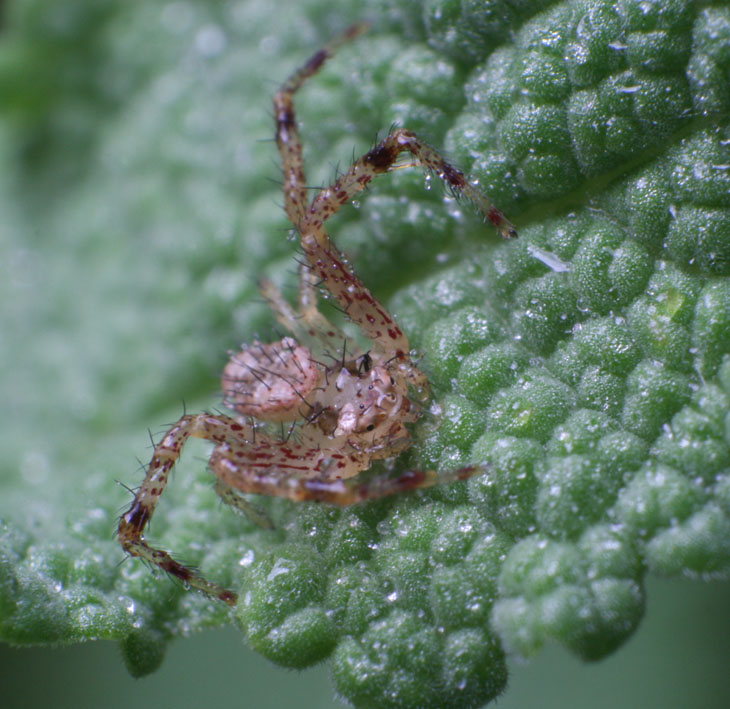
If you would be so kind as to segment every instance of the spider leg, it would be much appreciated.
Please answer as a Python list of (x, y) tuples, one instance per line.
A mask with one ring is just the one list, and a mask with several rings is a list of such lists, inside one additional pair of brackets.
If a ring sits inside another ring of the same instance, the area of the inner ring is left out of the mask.
[(378, 175), (397, 169), (396, 162), (403, 152), (410, 152), (416, 158), (414, 163), (434, 172), (455, 192), (463, 194), (472, 200), (490, 222), (494, 224), (504, 238), (513, 238), (518, 234), (505, 215), (471, 184), (461, 171), (449, 164), (443, 157), (411, 131), (398, 128), (371, 150), (353, 163), (348, 171), (316, 196), (300, 225), (303, 249), (309, 260), (315, 273), (336, 298), (349, 317), (356, 322), (366, 336), (375, 341), (385, 352), (393, 352), (400, 357), (408, 353), (408, 341), (394, 320), (380, 303), (362, 283), (327, 234), (323, 224), (345, 204), (350, 201)]
[(272, 282), (267, 279), (261, 279), (259, 282), (259, 290), (267, 302), (275, 317), (278, 323), (287, 329), (298, 341), (302, 342), (306, 341), (307, 330), (301, 321), (301, 317), (291, 306), (283, 296), (281, 292)]
[[(318, 311), (315, 275), (308, 263), (300, 266), (300, 281), (298, 302), (299, 308), (298, 312), (292, 308), (275, 285), (267, 280), (262, 280), (259, 285), (261, 293), (267, 301), (279, 323), (292, 333), (298, 342), (321, 345), (318, 349), (336, 356), (341, 349), (345, 334)], [(348, 344), (348, 351), (357, 354), (355, 344)]]
[(208, 581), (191, 569), (176, 561), (167, 552), (149, 546), (144, 539), (143, 533), (169, 480), (170, 472), (176, 462), (187, 439), (192, 436), (220, 443), (233, 439), (243, 440), (254, 437), (249, 427), (230, 417), (202, 414), (183, 416), (163, 437), (156, 446), (143, 483), (137, 491), (131, 506), (120, 518), (117, 535), (122, 546), (131, 556), (140, 557), (186, 583), (232, 606), (237, 603), (237, 595), (231, 591)]
[(274, 97), (274, 114), (276, 122), (276, 141), (281, 156), (284, 181), (283, 188), (286, 214), (293, 225), (298, 226), (306, 213), (308, 200), (303, 154), (293, 103), (293, 97), (307, 79), (315, 74), (340, 45), (352, 40), (367, 29), (367, 23), (361, 23), (352, 26), (341, 35), (316, 53), (284, 82)]
[(216, 479), (214, 489), (224, 503), (236, 508), (245, 514), (248, 519), (260, 527), (266, 529), (273, 529), (274, 525), (271, 519), (266, 512), (240, 495), (232, 488), (219, 479)]
[[(351, 26), (341, 35), (314, 54), (282, 84), (274, 97), (274, 112), (276, 124), (276, 142), (282, 160), (284, 205), (289, 220), (296, 226), (300, 225), (308, 210), (308, 199), (304, 158), (294, 106), (294, 95), (310, 77), (317, 73), (324, 63), (331, 58), (338, 47), (363, 33), (369, 27), (365, 22)], [(288, 329), (301, 341), (317, 340), (335, 357), (345, 336), (321, 314), (317, 307), (317, 285), (320, 281), (319, 274), (304, 264), (300, 270), (299, 312), (295, 313), (272, 283), (266, 282), (261, 283), (261, 292), (271, 305), (278, 321)]]
[(264, 453), (258, 445), (256, 452), (244, 451), (236, 443), (217, 447), (211, 457), (211, 466), (216, 474), (225, 484), (242, 492), (287, 498), (296, 502), (315, 501), (346, 506), (418, 489), (467, 479), (473, 475), (483, 472), (483, 467), (470, 466), (446, 473), (438, 473), (434, 471), (407, 471), (398, 476), (381, 476), (365, 482), (356, 477), (343, 478), (333, 474), (333, 456), (328, 459), (326, 450), (314, 449), (291, 450), (282, 455), (282, 446), (273, 446)]
[(340, 348), (344, 335), (339, 328), (332, 324), (318, 309), (318, 293), (317, 288), (320, 282), (318, 275), (309, 264), (303, 264), (300, 268), (300, 280), (298, 296), (298, 303), (299, 311), (310, 332), (316, 335), (327, 349), (331, 350), (333, 354)]

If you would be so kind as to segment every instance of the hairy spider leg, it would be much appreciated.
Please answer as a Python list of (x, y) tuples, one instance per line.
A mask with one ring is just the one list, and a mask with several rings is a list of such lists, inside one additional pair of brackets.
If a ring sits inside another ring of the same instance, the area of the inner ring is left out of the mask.
[(316, 53), (284, 83), (274, 98), (277, 143), (283, 163), (285, 207), (290, 220), (300, 228), (302, 247), (316, 275), (337, 300), (346, 313), (375, 344), (382, 352), (393, 352), (401, 361), (409, 357), (409, 341), (394, 319), (356, 276), (344, 257), (331, 241), (323, 223), (366, 187), (374, 177), (397, 168), (396, 162), (402, 152), (410, 152), (415, 159), (414, 163), (436, 173), (454, 192), (470, 198), (504, 238), (514, 238), (518, 233), (505, 215), (468, 181), (462, 172), (447, 162), (443, 157), (411, 131), (404, 129), (395, 130), (375, 147), (355, 162), (347, 172), (315, 197), (310, 207), (306, 206), (306, 181), (302, 149), (294, 108), (294, 95), (310, 77), (315, 74), (338, 46), (363, 32), (367, 26), (355, 25), (334, 42)]
[(374, 148), (353, 163), (350, 169), (331, 186), (317, 195), (300, 224), (302, 247), (313, 268), (328, 290), (335, 296), (346, 313), (383, 352), (393, 352), (400, 359), (408, 358), (409, 351), (408, 340), (394, 319), (357, 277), (324, 228), (324, 223), (345, 204), (350, 201), (378, 175), (392, 170), (401, 153), (410, 152), (421, 166), (437, 173), (454, 192), (462, 193), (473, 200), (506, 239), (516, 237), (516, 231), (503, 214), (469, 184), (462, 172), (452, 166), (413, 132), (405, 129), (397, 129)]
[[(298, 305), (302, 318), (309, 328), (309, 334), (317, 337), (326, 350), (330, 350), (332, 354), (339, 352), (342, 348), (345, 337), (341, 330), (330, 322), (318, 309), (318, 286), (320, 282), (317, 275), (308, 263), (303, 262), (300, 268), (300, 278), (298, 296)], [(358, 356), (359, 349), (352, 341), (348, 339), (347, 350), (351, 356)]]
[(313, 76), (334, 53), (339, 46), (350, 41), (367, 30), (369, 25), (364, 22), (352, 26), (338, 37), (314, 54), (281, 85), (274, 98), (274, 113), (276, 124), (276, 141), (281, 156), (284, 182), (283, 188), (286, 214), (293, 225), (298, 226), (306, 212), (308, 203), (306, 179), (302, 146), (297, 125), (293, 102), (293, 95), (309, 77)]
[(292, 308), (275, 285), (266, 279), (262, 279), (259, 284), (260, 291), (272, 310), (278, 322), (283, 326), (301, 343), (306, 343), (308, 347), (315, 343), (319, 345), (322, 351), (336, 358), (342, 355), (343, 343), (347, 339), (346, 349), (349, 356), (357, 356), (359, 349), (341, 330), (320, 313), (317, 307), (316, 275), (308, 264), (302, 264), (300, 268), (300, 281), (298, 299), (298, 312)]
[(268, 514), (245, 498), (240, 495), (231, 487), (225, 483), (220, 478), (216, 478), (214, 489), (223, 502), (228, 505), (236, 508), (244, 514), (247, 518), (258, 526), (265, 529), (274, 529), (274, 525)]
[(384, 476), (365, 482), (353, 478), (345, 480), (338, 478), (338, 473), (345, 475), (348, 465), (363, 469), (362, 454), (352, 450), (349, 454), (306, 446), (294, 442), (284, 445), (261, 434), (254, 435), (253, 428), (229, 417), (202, 414), (183, 416), (164, 436), (156, 446), (144, 480), (128, 510), (121, 517), (118, 528), (118, 538), (124, 550), (132, 556), (139, 557), (195, 588), (232, 606), (236, 605), (238, 597), (236, 593), (205, 579), (194, 570), (175, 560), (168, 552), (150, 546), (144, 539), (144, 531), (169, 480), (169, 476), (188, 438), (193, 437), (209, 440), (217, 444), (211, 456), (210, 465), (217, 478), (216, 491), (223, 501), (240, 509), (263, 527), (272, 527), (267, 515), (240, 496), (237, 492), (283, 497), (295, 501), (317, 501), (346, 506), (399, 493), (468, 478), (481, 470), (475, 467), (467, 467), (445, 474), (439, 474), (434, 471), (407, 471), (396, 477)]
[[(276, 140), (282, 163), (284, 204), (285, 211), (291, 223), (298, 227), (306, 215), (309, 203), (303, 150), (295, 113), (293, 97), (306, 80), (318, 72), (322, 65), (333, 56), (338, 47), (354, 39), (368, 29), (368, 23), (359, 23), (352, 26), (324, 47), (316, 52), (281, 85), (273, 99), (276, 128)], [(295, 313), (272, 283), (262, 282), (260, 288), (262, 293), (272, 306), (278, 321), (303, 341), (318, 340), (329, 353), (336, 357), (343, 346), (344, 335), (321, 314), (317, 307), (317, 287), (320, 278), (305, 262), (300, 269), (299, 312)], [(298, 323), (300, 319), (304, 321), (304, 327)]]
[[(356, 37), (367, 29), (367, 24), (357, 24), (347, 30), (334, 41), (311, 56), (309, 60), (292, 74), (284, 83), (274, 97), (274, 112), (276, 123), (276, 140), (282, 161), (284, 180), (283, 188), (285, 209), (289, 218), (301, 231), (313, 208), (308, 205), (306, 178), (302, 147), (294, 107), (294, 94), (300, 89), (307, 79), (313, 76), (340, 45)], [(331, 273), (332, 269), (339, 269), (344, 280), (343, 288), (355, 291), (369, 302), (368, 312), (362, 315), (363, 323), (372, 322), (386, 323), (387, 327), (378, 329), (378, 345), (382, 342), (383, 332), (390, 332), (401, 357), (407, 356), (409, 349), (408, 340), (393, 319), (351, 270), (345, 259), (331, 242), (325, 231), (321, 230), (331, 257), (326, 265), (320, 265), (312, 250), (304, 240), (302, 231), (302, 245), (316, 277), (328, 288), (341, 279)], [(351, 306), (337, 289), (330, 290), (351, 318), (358, 323), (366, 335), (371, 336), (370, 330), (376, 330), (360, 323), (360, 312), (348, 313)], [(321, 219), (322, 224), (326, 216)]]
[[(469, 466), (444, 473), (433, 471), (406, 471), (395, 477), (389, 475), (379, 476), (365, 482), (356, 477), (342, 478), (336, 476), (337, 466), (333, 466), (343, 454), (337, 454), (327, 457), (327, 451), (308, 449), (304, 458), (293, 464), (290, 456), (281, 453), (281, 446), (272, 446), (270, 453), (272, 459), (265, 462), (255, 462), (241, 463), (240, 455), (250, 455), (249, 451), (242, 448), (240, 443), (219, 445), (213, 452), (210, 463), (213, 470), (225, 484), (244, 493), (282, 497), (297, 502), (314, 501), (346, 506), (377, 499), (404, 492), (467, 479), (473, 475), (483, 472), (483, 467)], [(310, 474), (320, 471), (320, 476), (308, 477), (301, 475), (308, 462)], [(306, 457), (310, 457), (311, 461), (305, 462)]]
[(144, 539), (144, 531), (169, 480), (170, 472), (176, 462), (187, 439), (191, 436), (219, 443), (238, 438), (253, 438), (253, 428), (229, 417), (208, 414), (184, 415), (163, 437), (156, 446), (143, 483), (137, 491), (130, 507), (120, 518), (117, 534), (120, 542), (126, 552), (157, 566), (185, 583), (233, 606), (237, 601), (236, 594), (214, 583), (209, 582), (193, 570), (176, 561), (169, 553), (149, 546)]

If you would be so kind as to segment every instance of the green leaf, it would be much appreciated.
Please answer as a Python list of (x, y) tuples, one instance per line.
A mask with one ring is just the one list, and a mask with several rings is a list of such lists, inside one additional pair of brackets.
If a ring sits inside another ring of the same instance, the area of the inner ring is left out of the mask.
[[(730, 571), (730, 5), (717, 3), (574, 0), (555, 2), (371, 1), (349, 8), (332, 0), (174, 3), (18, 0), (7, 4), (0, 54), (0, 167), (4, 391), (0, 501), (0, 639), (16, 645), (68, 643), (99, 638), (118, 640), (130, 673), (143, 676), (158, 667), (170, 638), (234, 621), (257, 651), (283, 666), (301, 668), (329, 658), (337, 691), (358, 707), (481, 706), (505, 690), (507, 653), (529, 656), (554, 639), (585, 659), (603, 658), (627, 640), (644, 617), (646, 574), (728, 578)], [(286, 238), (270, 116), (272, 87), (337, 32), (368, 15), (376, 21), (370, 33), (339, 53), (297, 97), (311, 185), (331, 182), (332, 163), (368, 149), (375, 134), (398, 120), (447, 152), (517, 224), (521, 238), (507, 244), (418, 171), (401, 170), (372, 184), (358, 209), (344, 209), (331, 229), (366, 284), (387, 302), (416, 348), (434, 389), (433, 402), (396, 469), (484, 464), (486, 472), (464, 483), (345, 509), (262, 500), (277, 529), (265, 531), (218, 505), (204, 462), (208, 448), (191, 445), (153, 520), (150, 536), (211, 579), (241, 592), (235, 613), (123, 557), (112, 531), (130, 496), (116, 481), (137, 485), (150, 454), (145, 428), (156, 434), (182, 413), (217, 406), (218, 373), (239, 341), (273, 332), (273, 318), (257, 295), (256, 281), (264, 273), (293, 294), (296, 242)]]

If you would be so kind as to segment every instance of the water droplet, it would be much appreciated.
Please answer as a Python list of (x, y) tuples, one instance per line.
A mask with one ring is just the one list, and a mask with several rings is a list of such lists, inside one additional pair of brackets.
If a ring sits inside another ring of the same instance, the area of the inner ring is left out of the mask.
[(267, 581), (271, 581), (280, 575), (289, 573), (291, 570), (288, 566), (284, 565), (288, 563), (288, 561), (284, 559), (278, 559), (267, 576)]
[(528, 253), (543, 263), (555, 272), (566, 272), (570, 270), (570, 265), (551, 252), (531, 244), (527, 248)]
[(239, 562), (239, 565), (245, 568), (251, 566), (255, 559), (255, 552), (251, 549), (246, 552)]

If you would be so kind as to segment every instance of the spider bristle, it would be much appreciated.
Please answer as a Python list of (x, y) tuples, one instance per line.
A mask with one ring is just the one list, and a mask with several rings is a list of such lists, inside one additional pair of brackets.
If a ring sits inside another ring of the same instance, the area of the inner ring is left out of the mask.
[(132, 558), (131, 554), (127, 552), (125, 552), (122, 558), (116, 565), (116, 568), (121, 568), (122, 564), (124, 564), (127, 560)]
[(271, 386), (267, 383), (263, 377), (260, 377), (252, 367), (248, 367), (248, 371), (262, 384), (269, 390), (271, 390)]
[(151, 445), (153, 449), (157, 446), (156, 442), (155, 442), (153, 434), (150, 428), (148, 428), (147, 431), (149, 440)]
[[(119, 480), (115, 480), (116, 483), (122, 487), (134, 497), (136, 496), (138, 489), (139, 491), (139, 486), (136, 488), (132, 488), (127, 485), (123, 482)], [(145, 471), (147, 467), (145, 464), (140, 463), (140, 468)]]
[(256, 347), (261, 353), (263, 355), (273, 364), (275, 363), (273, 358), (269, 355), (265, 348), (260, 344), (262, 343), (256, 343)]
[(351, 304), (350, 304), (345, 308), (343, 308), (330, 302), (330, 307), (331, 307), (345, 316), (350, 320), (352, 320), (349, 315), (347, 311), (349, 308)]
[[(329, 351), (326, 351), (321, 354), (332, 359), (335, 363), (339, 362), (339, 356), (332, 355)], [(312, 358), (311, 361), (312, 361), (326, 371), (329, 369), (328, 365), (316, 359)]]

